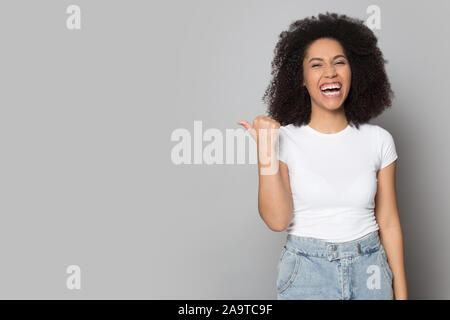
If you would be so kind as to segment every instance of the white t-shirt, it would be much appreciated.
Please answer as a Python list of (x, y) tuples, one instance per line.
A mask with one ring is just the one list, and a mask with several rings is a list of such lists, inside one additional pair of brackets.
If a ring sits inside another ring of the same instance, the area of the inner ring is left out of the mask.
[(292, 124), (280, 127), (278, 144), (279, 148), (279, 160), (287, 163), (294, 207), (294, 217), (287, 230), (288, 233), (300, 236), (311, 237), (334, 242), (344, 242), (353, 240), (379, 229), (374, 215), (375, 199), (377, 188), (377, 171), (385, 167), (398, 158), (393, 138), (389, 132), (380, 126), (366, 123), (360, 125), (359, 129), (350, 125), (340, 132), (332, 134), (326, 134), (315, 130), (308, 125), (296, 126)]

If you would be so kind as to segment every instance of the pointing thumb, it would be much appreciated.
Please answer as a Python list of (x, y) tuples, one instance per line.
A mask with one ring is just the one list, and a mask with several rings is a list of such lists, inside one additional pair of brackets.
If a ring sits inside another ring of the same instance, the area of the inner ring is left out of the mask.
[(245, 127), (245, 128), (255, 140), (255, 142), (257, 138), (256, 136), (256, 132), (253, 128), (247, 121), (243, 120), (239, 121), (237, 123)]

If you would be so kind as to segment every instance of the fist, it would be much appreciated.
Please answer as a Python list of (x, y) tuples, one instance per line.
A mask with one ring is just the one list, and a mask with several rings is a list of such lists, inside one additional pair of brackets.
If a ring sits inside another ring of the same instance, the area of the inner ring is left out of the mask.
[(238, 121), (237, 123), (245, 127), (245, 128), (257, 142), (258, 156), (258, 164), (260, 175), (270, 175), (275, 174), (278, 170), (278, 162), (276, 158), (276, 152), (275, 147), (280, 126), (280, 123), (273, 119), (263, 115), (259, 115), (253, 121), (253, 126), (244, 120)]
[[(264, 115), (258, 115), (253, 121), (253, 125), (244, 120), (238, 121), (237, 123), (243, 126), (251, 135), (256, 142), (259, 142), (261, 134), (264, 130), (260, 129), (265, 129), (267, 138), (268, 137), (272, 136), (274, 132), (276, 133), (275, 138), (276, 138), (278, 134), (278, 130), (280, 127), (280, 123), (273, 119)], [(270, 130), (272, 129), (278, 129), (276, 130)]]

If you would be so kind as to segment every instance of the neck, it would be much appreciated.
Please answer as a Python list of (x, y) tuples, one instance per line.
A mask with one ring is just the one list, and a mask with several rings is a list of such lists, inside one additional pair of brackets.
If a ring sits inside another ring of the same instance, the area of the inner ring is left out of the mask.
[(349, 124), (346, 118), (344, 108), (340, 107), (339, 109), (333, 110), (326, 110), (322, 109), (312, 106), (311, 119), (308, 125), (314, 129), (320, 132), (327, 133), (336, 133), (341, 131), (345, 129)]

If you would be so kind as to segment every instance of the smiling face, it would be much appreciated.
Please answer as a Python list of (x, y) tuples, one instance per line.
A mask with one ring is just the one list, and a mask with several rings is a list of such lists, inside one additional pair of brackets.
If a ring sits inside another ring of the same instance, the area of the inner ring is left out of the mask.
[(343, 49), (339, 42), (333, 39), (327, 38), (321, 38), (313, 42), (307, 50), (303, 63), (303, 73), (304, 83), (310, 95), (312, 106), (333, 110), (339, 109), (343, 104), (349, 92), (351, 83), (351, 68)]

